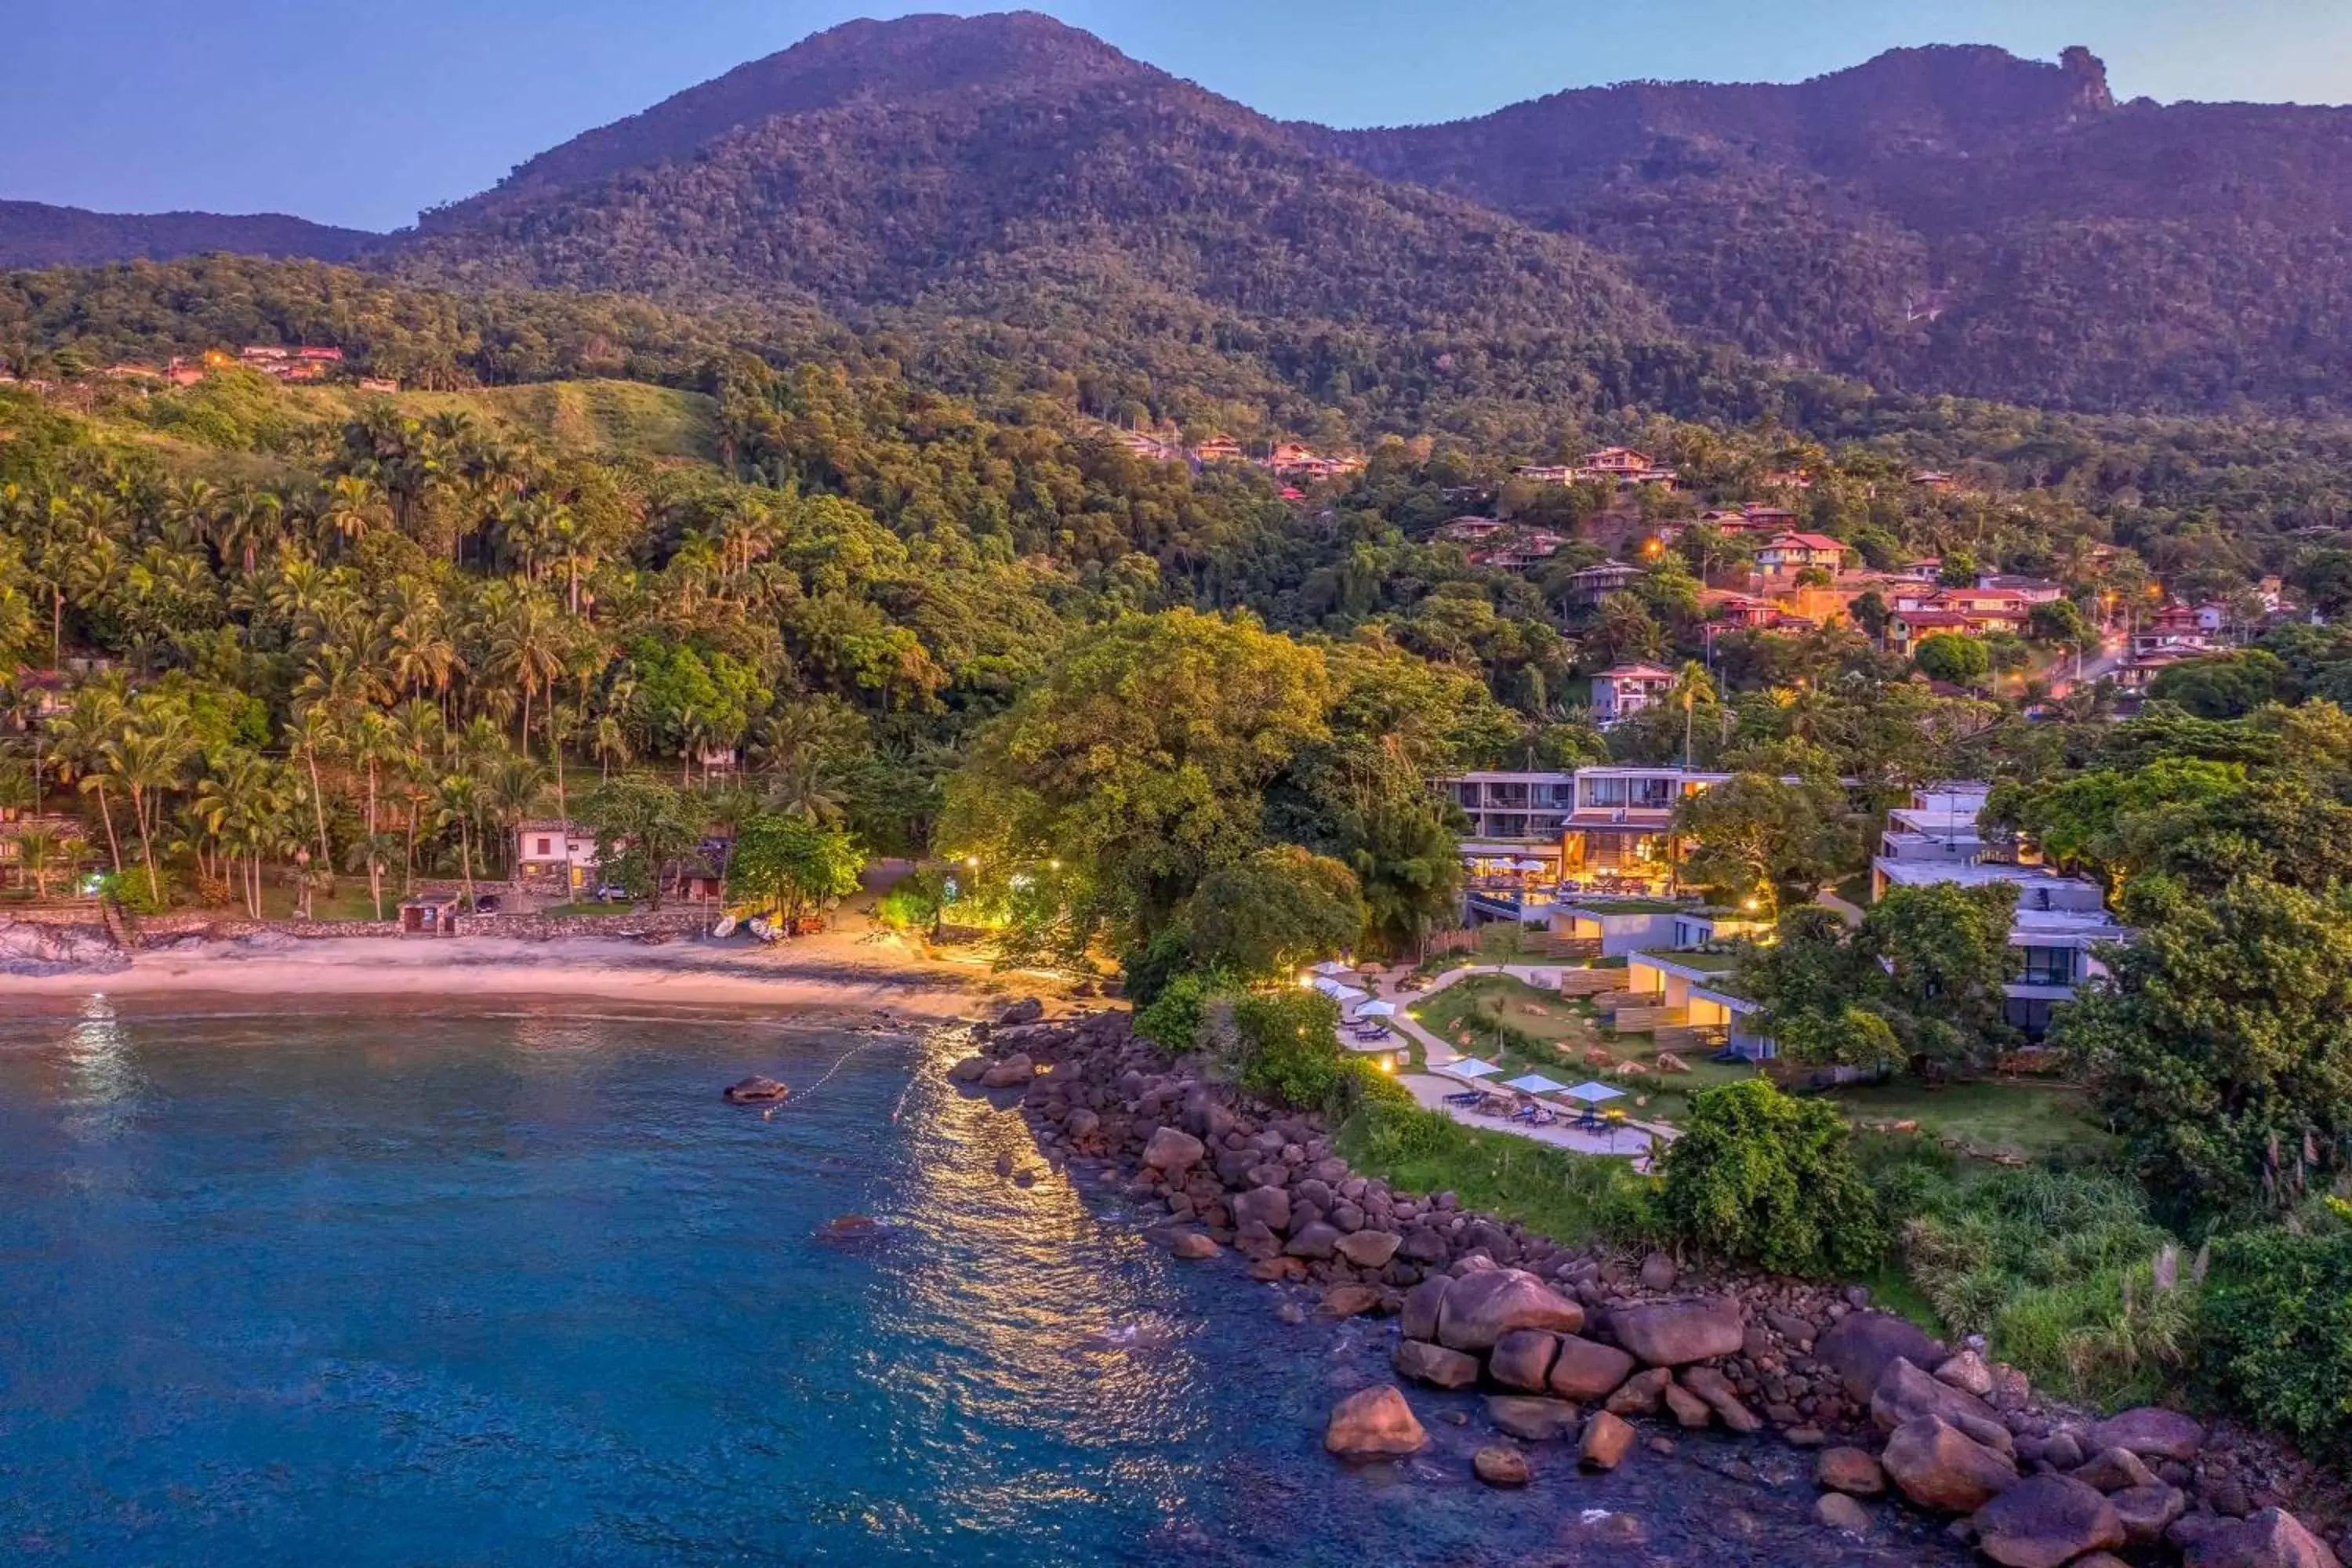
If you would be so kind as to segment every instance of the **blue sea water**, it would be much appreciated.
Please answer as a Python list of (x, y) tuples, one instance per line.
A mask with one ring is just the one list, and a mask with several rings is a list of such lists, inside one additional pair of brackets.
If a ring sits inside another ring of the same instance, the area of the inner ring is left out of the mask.
[[(1045, 1170), (1018, 1118), (948, 1086), (958, 1040), (845, 1036), (769, 1017), (358, 1003), (302, 1012), (91, 1004), (76, 1012), (0, 1017), (0, 1563), (252, 1568), (256, 1565), (1384, 1563), (1902, 1563), (1961, 1561), (1940, 1539), (1888, 1517), (1869, 1546), (1812, 1527), (1803, 1458), (1767, 1445), (1695, 1441), (1602, 1479), (1578, 1475), (1566, 1450), (1538, 1452), (1536, 1485), (1504, 1495), (1469, 1479), (1467, 1454), (1488, 1436), (1475, 1395), (1413, 1395), (1436, 1441), (1420, 1459), (1350, 1471), (1320, 1452), (1322, 1417), (1339, 1393), (1385, 1377), (1389, 1325), (1280, 1322), (1277, 1295), (1230, 1264), (1179, 1265), (1142, 1241), (1112, 1182)], [(769, 1116), (721, 1103), (719, 1087), (753, 1070), (809, 1086), (832, 1068), (821, 1090)], [(885, 1239), (849, 1247), (817, 1238), (826, 1220), (854, 1212), (884, 1221)], [(1001, 1153), (1037, 1174), (1026, 1188), (995, 1173)]]

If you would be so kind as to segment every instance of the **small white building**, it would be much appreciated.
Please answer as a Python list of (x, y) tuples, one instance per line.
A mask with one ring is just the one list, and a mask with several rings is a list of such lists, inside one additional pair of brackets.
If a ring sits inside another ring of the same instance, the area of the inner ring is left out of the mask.
[(1605, 726), (1620, 722), (1664, 699), (1677, 679), (1673, 672), (1647, 663), (1617, 665), (1591, 677), (1591, 707), (1596, 723)]
[(576, 893), (591, 886), (598, 871), (596, 836), (593, 831), (562, 819), (526, 819), (518, 829), (518, 847), (515, 859), (517, 881), (535, 889)]

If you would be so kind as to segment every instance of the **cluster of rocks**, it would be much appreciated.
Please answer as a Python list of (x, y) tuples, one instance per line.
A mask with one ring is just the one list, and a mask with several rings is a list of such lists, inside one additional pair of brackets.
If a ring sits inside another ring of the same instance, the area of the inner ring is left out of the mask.
[(113, 973), (128, 966), (128, 959), (102, 927), (0, 921), (0, 974), (33, 977), (68, 973)]
[[(2268, 1495), (2245, 1487), (2194, 1420), (2151, 1407), (2097, 1421), (2035, 1398), (2025, 1376), (1966, 1347), (1953, 1352), (1901, 1318), (1869, 1310), (1867, 1294), (1761, 1277), (1702, 1277), (1657, 1252), (1637, 1260), (1558, 1244), (1465, 1208), (1450, 1194), (1411, 1195), (1349, 1170), (1317, 1114), (1274, 1111), (1170, 1062), (1114, 1012), (1049, 1020), (1025, 1003), (982, 1031), (982, 1051), (951, 1069), (957, 1082), (1017, 1101), (1053, 1164), (1093, 1162), (1131, 1172), (1127, 1192), (1166, 1207), (1170, 1219), (1151, 1233), (1180, 1258), (1240, 1254), (1252, 1279), (1311, 1289), (1324, 1317), (1395, 1316), (1400, 1330), (1392, 1363), (1402, 1381), (1446, 1390), (1481, 1389), (1501, 1442), (1478, 1452), (1475, 1472), (1492, 1485), (1525, 1484), (1529, 1446), (1572, 1443), (1580, 1466), (1612, 1469), (1640, 1441), (1633, 1421), (1663, 1418), (1684, 1429), (1777, 1430), (1787, 1443), (1816, 1450), (1823, 1525), (1866, 1535), (1874, 1521), (1863, 1500), (1891, 1493), (1954, 1521), (1953, 1531), (2010, 1568), (2102, 1563), (2102, 1553), (2175, 1550), (2195, 1568), (2336, 1568), (2336, 1556)], [(1418, 1451), (1427, 1440), (1402, 1388), (1389, 1384), (1356, 1392), (1331, 1412), (1325, 1446), (1348, 1458), (1373, 1460)]]

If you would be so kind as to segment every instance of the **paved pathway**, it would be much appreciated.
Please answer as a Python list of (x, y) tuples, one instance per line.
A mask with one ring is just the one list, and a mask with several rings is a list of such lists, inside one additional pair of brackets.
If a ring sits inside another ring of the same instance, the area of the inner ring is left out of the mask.
[[(1628, 1121), (1614, 1137), (1573, 1130), (1565, 1120), (1548, 1128), (1478, 1115), (1444, 1101), (1444, 1094), (1463, 1091), (1468, 1081), (1428, 1073), (1407, 1073), (1399, 1079), (1426, 1107), (1442, 1111), (1464, 1124), (1513, 1134), (1591, 1154), (1636, 1158), (1637, 1167), (1645, 1170), (1648, 1147), (1653, 1138), (1661, 1147), (1680, 1135), (1665, 1124)], [(1355, 984), (1399, 1005), (1400, 1011), (1388, 1021), (1422, 1047), (1426, 1067), (1440, 1069), (1467, 1055), (1424, 1026), (1403, 1009), (1456, 983), (1476, 976), (1504, 974), (1541, 990), (1558, 991), (1561, 974), (1578, 964), (1507, 964), (1468, 965), (1445, 972), (1417, 992), (1398, 992), (1394, 984), (1402, 975), (1358, 979)]]

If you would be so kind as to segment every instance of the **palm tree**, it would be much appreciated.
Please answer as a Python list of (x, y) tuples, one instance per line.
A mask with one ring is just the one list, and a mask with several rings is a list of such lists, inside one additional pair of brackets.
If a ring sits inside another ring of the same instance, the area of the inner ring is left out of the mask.
[(561, 612), (541, 594), (527, 589), (518, 594), (499, 595), (499, 604), (484, 605), (493, 616), (488, 642), (488, 675), (517, 684), (523, 693), (520, 731), (521, 749), (528, 754), (530, 711), (538, 692), (550, 689), (564, 670), (568, 639)]
[(219, 755), (198, 786), (194, 808), (207, 831), (216, 837), (225, 857), (241, 863), (241, 891), (248, 913), (258, 919), (261, 912), (261, 858), (285, 843), (288, 795), (278, 765), (253, 752), (231, 748)]
[(480, 790), (473, 775), (458, 772), (443, 776), (434, 795), (436, 825), (443, 827), (456, 826), (460, 834), (462, 872), (468, 908), (474, 903), (472, 835), (481, 811)]
[(370, 479), (356, 474), (344, 474), (332, 480), (320, 499), (319, 519), (322, 548), (330, 533), (347, 547), (383, 522), (386, 506), (381, 489)]
[(481, 805), (487, 819), (500, 827), (500, 853), (507, 857), (510, 879), (514, 861), (513, 847), (519, 843), (520, 825), (537, 811), (550, 784), (547, 770), (525, 756), (509, 756), (481, 780)]
[(180, 782), (181, 770), (197, 745), (185, 710), (171, 702), (143, 699), (132, 708), (128, 724), (100, 746), (104, 766), (130, 796), (152, 902), (161, 903), (160, 881), (152, 849), (152, 839), (162, 795)]
[(33, 825), (16, 837), (20, 862), (25, 873), (35, 882), (37, 897), (44, 900), (47, 898), (49, 874), (60, 847), (60, 839), (54, 830)]
[(121, 847), (110, 808), (104, 748), (125, 722), (126, 689), (120, 672), (111, 672), (79, 686), (67, 709), (48, 721), (54, 756), (61, 783), (75, 784), (83, 794), (94, 794), (100, 804), (114, 873), (119, 876), (122, 869)]

